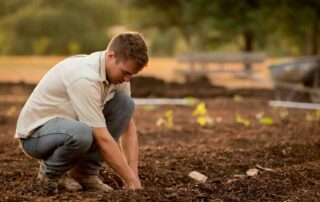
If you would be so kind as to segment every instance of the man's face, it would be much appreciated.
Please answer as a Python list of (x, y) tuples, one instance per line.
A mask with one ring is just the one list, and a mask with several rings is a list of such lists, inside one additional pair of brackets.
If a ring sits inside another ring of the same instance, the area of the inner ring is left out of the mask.
[(138, 71), (133, 61), (129, 60), (121, 61), (116, 62), (116, 58), (113, 52), (112, 51), (106, 53), (106, 71), (109, 82), (116, 84), (122, 83), (126, 81), (130, 81), (132, 76), (133, 75), (138, 73)]

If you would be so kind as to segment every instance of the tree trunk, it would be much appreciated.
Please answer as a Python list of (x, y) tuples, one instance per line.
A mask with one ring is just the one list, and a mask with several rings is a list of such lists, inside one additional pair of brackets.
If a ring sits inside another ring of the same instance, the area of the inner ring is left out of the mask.
[[(248, 31), (245, 31), (243, 35), (244, 39), (244, 51), (247, 52), (252, 52), (253, 50), (254, 33), (254, 32), (250, 30), (246, 30)], [(252, 67), (250, 63), (245, 63), (244, 66), (244, 71), (249, 74), (253, 73), (252, 72)]]
[(244, 32), (244, 44), (245, 42), (244, 51), (247, 52), (251, 52), (253, 49), (253, 45), (254, 35), (253, 31), (249, 30), (248, 30)]

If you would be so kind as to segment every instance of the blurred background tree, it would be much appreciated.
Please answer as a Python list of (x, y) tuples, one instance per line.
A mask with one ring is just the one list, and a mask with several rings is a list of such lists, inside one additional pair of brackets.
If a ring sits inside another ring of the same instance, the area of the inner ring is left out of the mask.
[(111, 26), (119, 23), (119, 17), (118, 8), (114, 1), (94, 0), (89, 1), (83, 0), (57, 0), (53, 1), (47, 0), (31, 0), (26, 4), (19, 4), (22, 0), (3, 0), (10, 3), (4, 3), (2, 10), (8, 11), (10, 9), (14, 12), (1, 12), (2, 16), (0, 22), (1, 30), (1, 38), (0, 42), (2, 54), (67, 54), (86, 53), (100, 49), (104, 49), (110, 38), (107, 32), (107, 28)]
[(312, 54), (319, 54), (319, 45), (320, 1), (314, 0), (297, 1), (293, 0), (172, 0), (125, 0), (121, 1), (111, 0), (54, 0), (1, 0), (0, 9), (0, 54), (35, 54), (39, 55), (88, 53), (94, 51), (104, 49), (111, 36), (121, 30), (135, 30), (144, 33), (152, 56), (172, 56), (179, 52), (194, 51), (266, 51), (270, 55), (286, 56)]

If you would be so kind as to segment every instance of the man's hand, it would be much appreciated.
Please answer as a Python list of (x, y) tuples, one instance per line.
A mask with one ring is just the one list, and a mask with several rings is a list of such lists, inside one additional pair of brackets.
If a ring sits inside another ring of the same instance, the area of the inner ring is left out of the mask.
[(123, 187), (124, 189), (131, 190), (142, 189), (142, 188), (139, 178), (136, 179), (138, 180), (130, 182)]
[(132, 170), (129, 166), (127, 162), (124, 158), (117, 144), (108, 131), (107, 128), (103, 127), (105, 128), (93, 128), (93, 133), (95, 140), (96, 144), (98, 147), (100, 152), (104, 159), (110, 167), (114, 169), (117, 173), (124, 181), (127, 185), (128, 189), (140, 189), (141, 185), (140, 181), (138, 177)]

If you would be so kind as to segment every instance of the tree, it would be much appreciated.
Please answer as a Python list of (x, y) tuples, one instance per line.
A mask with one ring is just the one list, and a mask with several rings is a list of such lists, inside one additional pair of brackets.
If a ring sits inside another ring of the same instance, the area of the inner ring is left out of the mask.
[(79, 0), (58, 0), (54, 1), (48, 0), (31, 0), (29, 4), (4, 17), (0, 20), (1, 26), (5, 31), (3, 33), (3, 46), (0, 47), (1, 53), (14, 54), (72, 54), (80, 52), (91, 52), (100, 49), (104, 49), (107, 43), (110, 38), (107, 34), (107, 28), (118, 23), (118, 16), (116, 5), (113, 1), (95, 0), (91, 1)]
[[(209, 1), (203, 0), (194, 1), (190, 0), (189, 1), (181, 0), (156, 0), (152, 1), (144, 0), (127, 0), (129, 7), (132, 6), (139, 11), (134, 13), (143, 12), (135, 18), (138, 22), (138, 26), (144, 28), (157, 27), (161, 33), (173, 28), (177, 28), (180, 32), (182, 36), (190, 47), (194, 47), (194, 44), (192, 44), (192, 38), (202, 32), (199, 28), (200, 28), (203, 20), (206, 20), (209, 15), (206, 9), (203, 9), (203, 5)], [(144, 16), (148, 16), (147, 18)]]
[(320, 15), (320, 1), (316, 0), (294, 1), (296, 0), (283, 0), (279, 2), (277, 1), (272, 1), (273, 3), (272, 7), (274, 7), (276, 11), (274, 16), (278, 19), (278, 23), (273, 24), (275, 28), (281, 30), (283, 36), (291, 39), (293, 44), (298, 44), (300, 50), (304, 50), (304, 54), (311, 54), (315, 55), (319, 53), (319, 39), (320, 35), (319, 31)]

